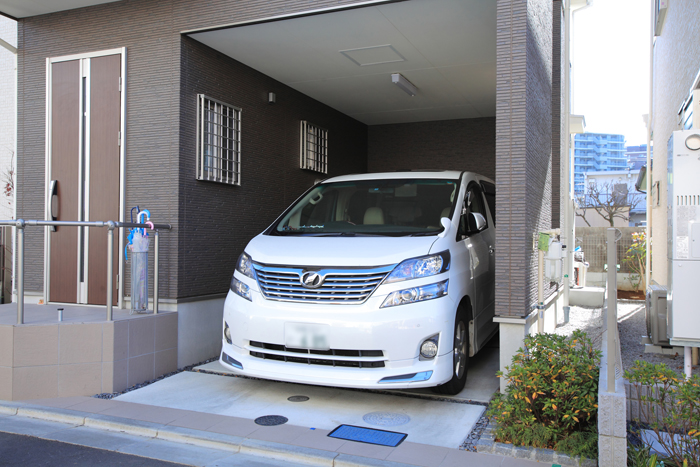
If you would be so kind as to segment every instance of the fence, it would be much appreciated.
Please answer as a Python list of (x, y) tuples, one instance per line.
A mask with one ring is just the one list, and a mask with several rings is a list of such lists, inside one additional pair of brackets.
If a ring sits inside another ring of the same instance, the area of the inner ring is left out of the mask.
[[(605, 264), (607, 264), (606, 253), (606, 227), (576, 227), (576, 245), (581, 247), (585, 256), (585, 261), (589, 263), (588, 272), (600, 273), (605, 272)], [(645, 227), (616, 227), (622, 233), (622, 237), (617, 243), (617, 256), (620, 266), (619, 273), (630, 273), (628, 266), (622, 261), (626, 256), (626, 252), (632, 244), (632, 233), (645, 232)]]

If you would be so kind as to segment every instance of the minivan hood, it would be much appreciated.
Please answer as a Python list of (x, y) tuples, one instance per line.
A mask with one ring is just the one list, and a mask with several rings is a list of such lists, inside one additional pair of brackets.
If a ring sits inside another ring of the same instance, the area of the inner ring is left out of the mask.
[(254, 262), (271, 265), (348, 267), (357, 266), (379, 266), (399, 263), (405, 259), (429, 254), (431, 246), (438, 236), (404, 237), (361, 237), (270, 236), (261, 234), (251, 240), (245, 250)]

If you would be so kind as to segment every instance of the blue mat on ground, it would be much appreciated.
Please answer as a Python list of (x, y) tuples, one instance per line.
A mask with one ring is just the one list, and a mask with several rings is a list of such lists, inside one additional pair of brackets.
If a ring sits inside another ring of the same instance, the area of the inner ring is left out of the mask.
[(385, 446), (395, 447), (402, 443), (408, 434), (389, 431), (375, 429), (348, 425), (340, 425), (328, 434), (329, 437)]

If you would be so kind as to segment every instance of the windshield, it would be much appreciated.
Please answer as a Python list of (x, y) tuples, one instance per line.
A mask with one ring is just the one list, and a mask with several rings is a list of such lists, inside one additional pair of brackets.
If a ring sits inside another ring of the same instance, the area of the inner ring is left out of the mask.
[(458, 180), (432, 179), (383, 179), (381, 180), (363, 180), (320, 184), (313, 188), (290, 208), (272, 228), (270, 233), (280, 235), (316, 235), (320, 236), (339, 235), (386, 235), (390, 236), (413, 235), (433, 235), (442, 231), (441, 217), (451, 217), (458, 187)]

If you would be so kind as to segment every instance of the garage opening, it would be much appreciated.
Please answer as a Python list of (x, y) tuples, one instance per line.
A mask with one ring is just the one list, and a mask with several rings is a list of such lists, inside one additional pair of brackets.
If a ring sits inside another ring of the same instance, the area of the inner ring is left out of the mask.
[[(495, 180), (496, 112), (496, 3), (479, 0), (411, 0), (313, 13), (301, 16), (220, 26), (183, 33), (181, 44), (181, 147), (197, 147), (197, 181), (192, 180), (187, 196), (197, 199), (209, 198), (219, 187), (202, 181), (236, 185), (235, 203), (246, 217), (246, 225), (234, 234), (242, 252), (248, 240), (271, 224), (283, 210), (315, 182), (328, 177), (352, 173), (437, 169), (472, 171)], [(498, 336), (473, 357), (465, 391), (452, 399), (460, 403), (477, 401), (483, 406), (498, 388)], [(216, 206), (201, 205), (188, 216), (188, 223), (218, 215)], [(210, 287), (214, 279), (205, 272), (187, 282), (193, 289)], [(419, 399), (435, 397), (429, 390), (414, 390), (408, 393)], [(221, 374), (226, 372), (217, 361), (200, 369)], [(255, 384), (241, 380), (245, 390), (262, 391), (248, 387)], [(323, 395), (326, 388), (315, 394), (320, 398), (341, 396)], [(224, 160), (216, 154), (229, 153), (232, 160)], [(256, 207), (246, 212), (244, 206)]]

